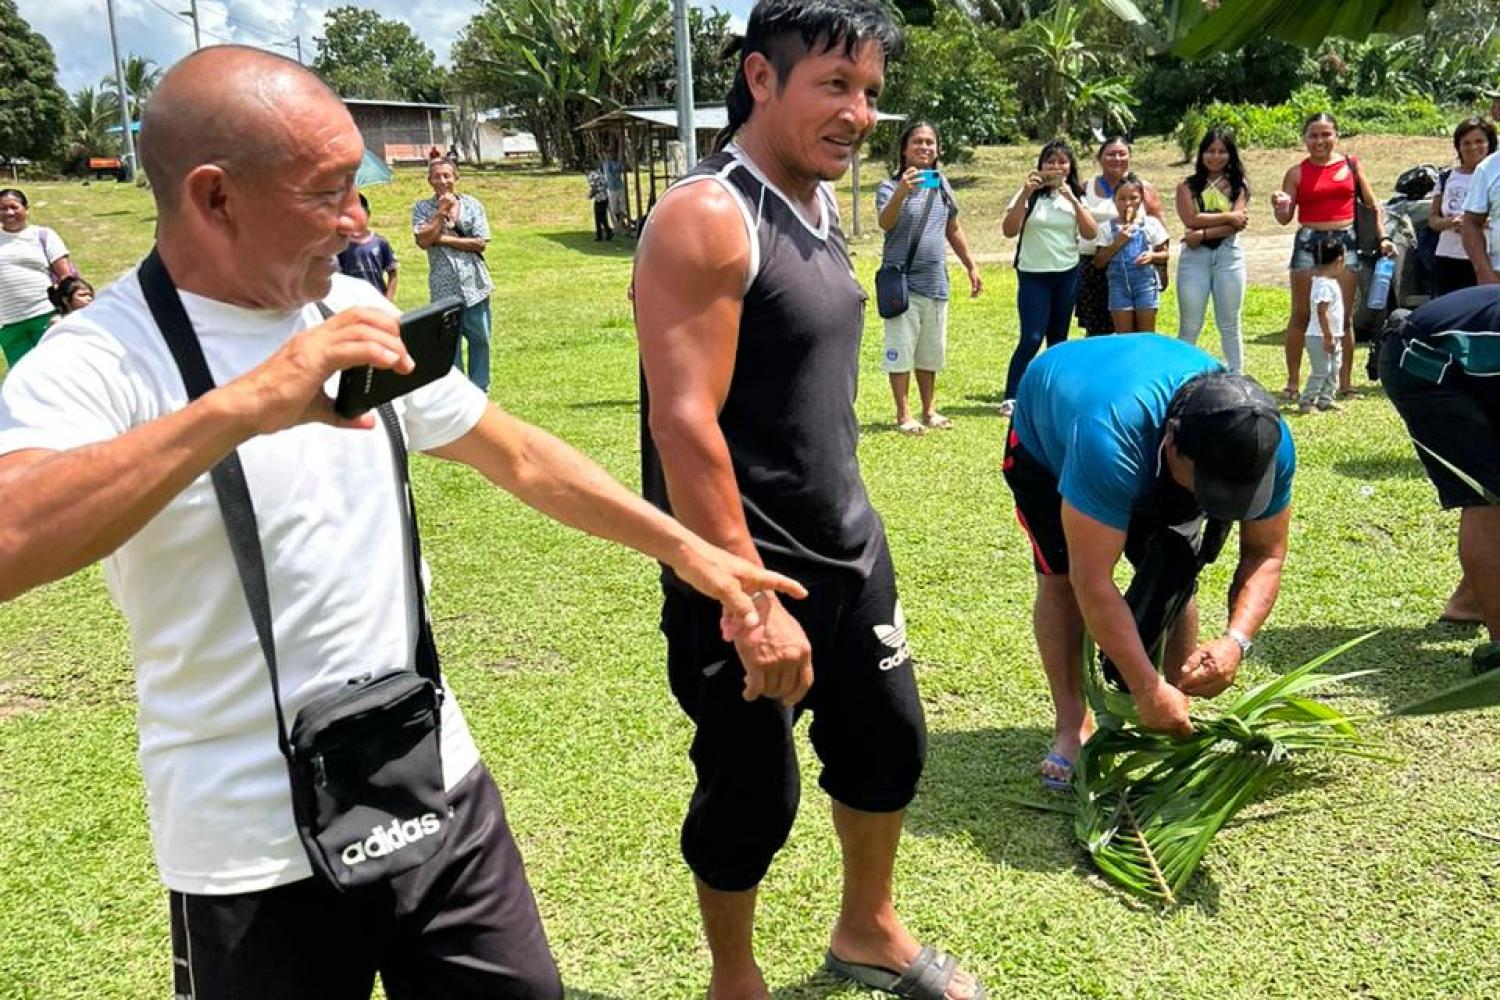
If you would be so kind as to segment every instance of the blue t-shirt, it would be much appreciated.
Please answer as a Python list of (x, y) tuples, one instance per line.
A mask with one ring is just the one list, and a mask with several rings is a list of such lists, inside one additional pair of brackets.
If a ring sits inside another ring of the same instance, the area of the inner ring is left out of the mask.
[(380, 235), (372, 233), (364, 242), (352, 242), (337, 255), (340, 271), (344, 274), (367, 281), (383, 294), (387, 291), (387, 274), (397, 268), (397, 261), (389, 242)]
[[(1021, 445), (1057, 477), (1061, 496), (1078, 511), (1116, 530), (1127, 531), (1132, 512), (1151, 495), (1161, 473), (1161, 451), (1169, 402), (1179, 388), (1198, 373), (1223, 368), (1219, 361), (1190, 344), (1152, 332), (1067, 342), (1048, 349), (1028, 367), (1018, 389), (1013, 427)], [(1268, 507), (1250, 519), (1264, 519), (1279, 513), (1289, 505), (1296, 455), (1289, 428), (1283, 419), (1274, 490)]]

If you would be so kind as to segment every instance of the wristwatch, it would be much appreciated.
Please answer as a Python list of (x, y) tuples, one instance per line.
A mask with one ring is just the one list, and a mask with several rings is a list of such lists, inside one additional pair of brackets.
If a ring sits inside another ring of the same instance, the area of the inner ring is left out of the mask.
[(1247, 636), (1235, 629), (1230, 629), (1224, 634), (1239, 646), (1243, 660), (1249, 656), (1254, 647), (1253, 641)]

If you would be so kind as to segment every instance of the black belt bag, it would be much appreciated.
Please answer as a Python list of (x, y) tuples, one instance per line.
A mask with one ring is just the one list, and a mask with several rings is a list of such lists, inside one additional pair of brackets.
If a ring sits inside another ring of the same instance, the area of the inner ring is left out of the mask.
[[(397, 487), (409, 540), (418, 616), (415, 671), (399, 670), (357, 677), (312, 699), (296, 714), (289, 734), (281, 702), (267, 580), (253, 504), (238, 453), (232, 452), (211, 470), (211, 477), (270, 679), (279, 748), (287, 763), (296, 829), (316, 877), (340, 891), (383, 882), (428, 860), (442, 847), (450, 822), (440, 750), (441, 676), (425, 603), (416, 515), (410, 488), (404, 439), (395, 413), (388, 403), (377, 409), (393, 452)], [(191, 400), (215, 388), (200, 345), (169, 274), (154, 249), (137, 271), (148, 304), (177, 364)]]

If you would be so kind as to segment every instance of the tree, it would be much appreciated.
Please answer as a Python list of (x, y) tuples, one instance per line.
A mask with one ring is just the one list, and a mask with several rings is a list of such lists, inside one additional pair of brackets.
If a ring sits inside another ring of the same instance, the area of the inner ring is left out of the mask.
[[(131, 121), (138, 121), (149, 97), (164, 72), (152, 58), (129, 54), (122, 63), (125, 90), (128, 97)], [(107, 91), (118, 107), (118, 82), (113, 72), (103, 75), (100, 84), (101, 90)]]
[(437, 66), (432, 51), (418, 39), (407, 24), (382, 17), (374, 11), (352, 6), (342, 6), (330, 10), (325, 16), (323, 36), (316, 39), (317, 53), (312, 67), (340, 96), (429, 102), (441, 100), (447, 81), (446, 73)]
[(639, 93), (643, 71), (650, 65), (662, 40), (671, 38), (668, 0), (489, 0), (485, 10), (471, 20), (454, 46), (454, 63), (461, 89), (488, 97), (497, 104), (514, 108), (527, 122), (536, 137), (545, 162), (559, 160), (569, 167), (581, 167), (589, 157), (576, 127), (592, 117), (628, 102)]
[[(880, 98), (882, 108), (933, 124), (939, 130), (945, 161), (963, 160), (973, 145), (1005, 141), (1018, 135), (1016, 90), (1005, 74), (996, 55), (1003, 36), (998, 29), (977, 25), (955, 7), (940, 6), (933, 27), (909, 27), (906, 32), (906, 57), (888, 65), (886, 87)], [(894, 154), (894, 142), (898, 130), (887, 127), (877, 130), (873, 147), (877, 152)]]
[(43, 36), (31, 30), (30, 26), (19, 14), (14, 0), (0, 0), (0, 158), (45, 159), (56, 152), (65, 129), (67, 98), (56, 82), (56, 63), (52, 48)]
[(1028, 123), (1039, 138), (1064, 135), (1088, 138), (1096, 126), (1106, 131), (1127, 131), (1136, 123), (1133, 108), (1139, 103), (1131, 88), (1131, 82), (1111, 61), (1111, 46), (1085, 36), (1086, 22), (1094, 7), (1090, 0), (1067, 0), (1058, 4), (1047, 16), (1032, 20), (1011, 35), (1006, 48), (1006, 58), (1021, 73), (1020, 91), (1033, 97)]
[[(725, 99), (736, 70), (735, 59), (725, 57), (724, 48), (731, 35), (729, 14), (716, 8), (709, 12), (691, 5), (687, 10), (692, 47), (692, 67), (694, 100), (696, 104), (716, 103)], [(676, 103), (675, 51), (672, 37), (668, 35), (660, 38), (650, 63), (641, 70), (642, 83), (646, 92), (641, 95), (644, 100)]]
[(116, 152), (119, 142), (107, 129), (119, 125), (118, 99), (111, 90), (83, 87), (69, 97), (67, 142), (83, 147), (86, 155), (98, 155)]

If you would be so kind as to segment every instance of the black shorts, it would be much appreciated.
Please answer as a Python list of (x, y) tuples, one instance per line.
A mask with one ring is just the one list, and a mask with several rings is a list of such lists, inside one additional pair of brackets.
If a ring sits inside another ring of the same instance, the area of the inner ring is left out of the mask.
[(681, 846), (688, 865), (700, 880), (719, 891), (743, 891), (758, 885), (788, 836), (800, 800), (800, 781), (792, 730), (804, 708), (813, 715), (808, 735), (823, 766), (819, 784), (836, 802), (864, 812), (896, 812), (912, 800), (925, 759), (925, 726), (889, 553), (883, 541), (869, 577), (808, 583), (809, 597), (783, 603), (804, 629), (811, 644), (814, 683), (803, 703), (790, 712), (766, 697), (747, 703), (742, 697), (745, 673), (733, 645), (720, 639), (720, 605), (676, 587), (668, 587), (660, 625), (667, 640), (669, 677), (673, 694), (696, 726), (690, 754), (698, 780), (683, 823)]
[(1381, 353), (1380, 375), (1388, 397), (1402, 418), (1411, 437), (1422, 445), (1415, 448), (1445, 510), (1485, 505), (1488, 501), (1421, 446), (1426, 446), (1494, 494), (1500, 492), (1500, 376), (1478, 377), (1465, 373), (1456, 363), (1447, 366), (1435, 382), (1402, 366), (1409, 341), (1395, 336), (1388, 338)]
[[(1007, 443), (1002, 469), (1014, 497), (1016, 516), (1031, 544), (1035, 570), (1042, 575), (1067, 575), (1069, 571), (1067, 543), (1061, 520), (1062, 500), (1056, 476), (1022, 446), (1012, 428), (1007, 433)], [(1208, 523), (1200, 510), (1179, 502), (1159, 509), (1144, 508), (1133, 511), (1126, 533), (1125, 556), (1132, 565), (1140, 567), (1146, 557), (1148, 546), (1157, 534), (1166, 528), (1188, 540), (1193, 551), (1201, 556), (1204, 563), (1213, 561), (1223, 540), (1222, 530), (1207, 531)]]
[(427, 862), (380, 885), (342, 894), (313, 878), (258, 892), (233, 895), (170, 894), (175, 1000), (368, 1000), (378, 971), (387, 997), (399, 1000), (560, 1000), (562, 987), (497, 789), (487, 770), (479, 764), (448, 793), (454, 822), (442, 850)]

